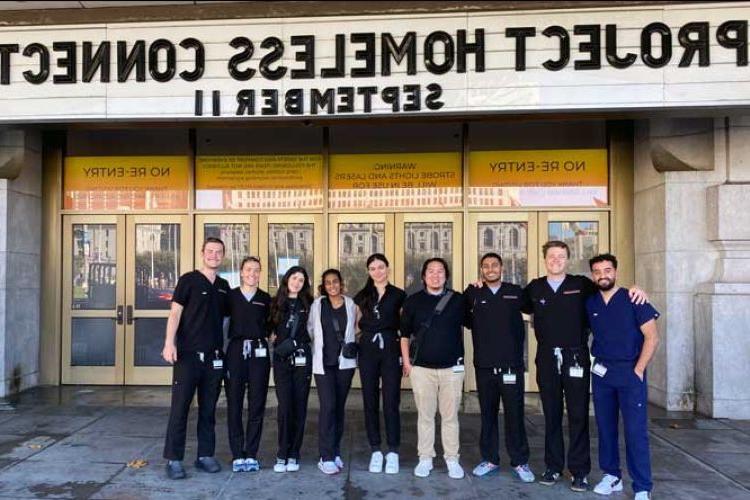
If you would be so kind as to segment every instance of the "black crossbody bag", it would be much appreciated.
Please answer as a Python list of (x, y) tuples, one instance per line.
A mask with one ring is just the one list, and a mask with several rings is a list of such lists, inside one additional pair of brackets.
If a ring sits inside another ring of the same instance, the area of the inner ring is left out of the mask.
[(423, 322), (416, 334), (413, 336), (409, 346), (410, 355), (409, 356), (411, 364), (415, 364), (419, 352), (419, 348), (423, 341), (424, 337), (432, 322), (435, 316), (439, 316), (444, 310), (453, 295), (453, 290), (448, 290), (441, 298), (427, 320)]
[[(331, 317), (335, 334), (340, 345), (340, 351), (342, 356), (347, 359), (356, 359), (359, 351), (359, 345), (355, 342), (346, 342), (339, 323), (337, 318), (333, 312), (331, 307)], [(346, 305), (342, 306), (346, 308)]]
[(294, 311), (292, 319), (292, 324), (290, 330), (290, 336), (275, 346), (274, 350), (278, 357), (283, 360), (287, 360), (298, 348), (298, 345), (295, 339), (299, 326), (299, 311)]

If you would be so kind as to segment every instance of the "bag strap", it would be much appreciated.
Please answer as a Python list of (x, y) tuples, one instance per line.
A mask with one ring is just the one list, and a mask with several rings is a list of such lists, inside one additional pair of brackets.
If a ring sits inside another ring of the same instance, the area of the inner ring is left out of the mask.
[(427, 320), (422, 325), (415, 336), (415, 341), (417, 344), (417, 350), (421, 343), (425, 334), (430, 327), (434, 317), (441, 314), (452, 297), (454, 292), (451, 290), (447, 290), (438, 302)]

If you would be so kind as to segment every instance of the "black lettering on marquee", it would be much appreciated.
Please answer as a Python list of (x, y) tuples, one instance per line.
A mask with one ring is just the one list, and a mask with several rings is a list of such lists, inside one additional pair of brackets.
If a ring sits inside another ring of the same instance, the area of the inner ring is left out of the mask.
[[(722, 23), (717, 30), (717, 42), (723, 47), (736, 49), (736, 66), (748, 66), (748, 21), (733, 20)], [(729, 36), (730, 31), (735, 35)]]
[(35, 84), (40, 84), (47, 80), (49, 75), (50, 63), (50, 55), (47, 47), (39, 43), (33, 43), (24, 47), (23, 55), (27, 57), (31, 57), (35, 55), (39, 55), (39, 69), (37, 73), (35, 73), (31, 70), (27, 70), (23, 72), (24, 79), (30, 83)]
[(336, 108), (337, 113), (354, 113), (354, 99), (355, 91), (354, 87), (348, 86), (346, 87), (337, 87), (337, 93), (340, 98), (340, 104)]
[(245, 37), (235, 37), (229, 43), (232, 48), (242, 48), (243, 50), (239, 53), (232, 56), (228, 63), (228, 70), (230, 75), (234, 80), (243, 81), (249, 80), (255, 74), (255, 70), (251, 68), (247, 68), (243, 70), (238, 69), (239, 64), (249, 61), (254, 52), (254, 46), (251, 40)]
[[(709, 43), (709, 23), (705, 22), (690, 22), (681, 27), (678, 33), (678, 40), (680, 44), (685, 50), (678, 65), (680, 67), (689, 67), (696, 53), (698, 54), (698, 65), (702, 67), (710, 65)], [(695, 38), (690, 37), (694, 34)]]
[(548, 38), (557, 37), (559, 41), (559, 57), (556, 59), (548, 59), (541, 65), (546, 69), (552, 71), (558, 71), (564, 68), (568, 64), (570, 57), (570, 37), (568, 31), (562, 27), (557, 25), (547, 27), (541, 33)]
[(363, 96), (363, 109), (365, 113), (370, 113), (372, 110), (372, 96), (377, 94), (377, 87), (373, 86), (367, 86), (365, 87), (359, 87), (357, 90), (357, 94)]
[(130, 74), (135, 66), (136, 72), (136, 82), (144, 82), (146, 79), (146, 68), (145, 45), (145, 40), (137, 40), (128, 54), (127, 49), (127, 41), (117, 41), (117, 60), (118, 82), (123, 82), (127, 81)]
[(310, 114), (314, 115), (318, 115), (318, 110), (326, 108), (327, 114), (333, 114), (335, 101), (335, 90), (329, 87), (322, 95), (319, 89), (311, 89), (310, 94)]
[(221, 106), (220, 91), (215, 89), (212, 93), (212, 116), (221, 116)]
[(475, 55), (475, 72), (485, 72), (485, 56), (484, 33), (484, 29), (475, 29), (474, 35), (475, 43), (467, 43), (467, 35), (466, 30), (458, 30), (457, 35), (457, 73), (466, 73), (466, 56), (470, 53)]
[(105, 83), (110, 82), (110, 75), (111, 43), (108, 41), (103, 41), (92, 56), (93, 42), (83, 42), (82, 51), (82, 82), (91, 82), (96, 74), (97, 70), (100, 70), (99, 81)]
[[(168, 82), (173, 78), (176, 72), (176, 58), (175, 47), (169, 40), (163, 39), (157, 39), (149, 45), (149, 56), (148, 60), (149, 72), (153, 80), (160, 82)], [(166, 56), (166, 68), (162, 71), (159, 70), (159, 56), (161, 52), (165, 52)]]
[(629, 52), (623, 57), (618, 56), (617, 51), (617, 32), (616, 25), (612, 24), (607, 24), (605, 28), (606, 44), (606, 57), (609, 64), (613, 67), (619, 69), (623, 69), (632, 65), (637, 60), (637, 55)]
[(428, 109), (433, 110), (438, 110), (444, 106), (444, 102), (440, 101), (440, 97), (442, 96), (442, 89), (440, 85), (436, 83), (430, 83), (426, 88), (430, 91), (425, 100), (425, 104)]
[(57, 57), (57, 66), (65, 70), (64, 74), (55, 74), (53, 77), (53, 83), (58, 84), (69, 84), (76, 83), (77, 79), (77, 69), (76, 46), (76, 42), (53, 42), (53, 51), (58, 52), (63, 52), (66, 57)]
[(19, 52), (19, 44), (0, 44), (0, 84), (5, 85), (10, 85), (10, 55)]
[(194, 104), (195, 109), (194, 116), (203, 116), (203, 90), (196, 90), (195, 93)]
[(285, 109), (288, 114), (293, 115), (300, 115), (304, 113), (304, 91), (301, 89), (291, 89), (286, 92), (285, 99)]
[(403, 89), (404, 93), (404, 100), (403, 111), (408, 112), (420, 111), (421, 107), (421, 96), (420, 98), (421, 90), (420, 85), (404, 85)]
[(342, 34), (337, 34), (335, 38), (335, 66), (332, 68), (325, 68), (321, 70), (321, 78), (343, 78), (345, 75), (345, 55), (346, 37)]
[(399, 95), (399, 88), (394, 86), (389, 87), (382, 88), (381, 96), (382, 100), (387, 104), (392, 104), (391, 108), (393, 112), (397, 112), (400, 110)]
[[(431, 33), (425, 38), (424, 45), (424, 64), (428, 71), (433, 74), (445, 74), (453, 67), (455, 55), (455, 45), (452, 36), (444, 31), (436, 31)], [(444, 56), (442, 65), (435, 62), (435, 44), (440, 43), (444, 46)]]
[(376, 55), (375, 50), (375, 33), (352, 33), (350, 39), (351, 43), (360, 43), (365, 45), (364, 49), (355, 51), (354, 55), (354, 59), (358, 61), (365, 61), (364, 67), (356, 68), (351, 68), (351, 77), (375, 77), (375, 59)]
[(271, 49), (271, 51), (261, 58), (259, 69), (264, 78), (271, 80), (276, 80), (280, 79), (287, 73), (287, 66), (279, 65), (276, 69), (272, 69), (270, 66), (278, 61), (283, 57), (284, 49), (284, 44), (278, 37), (268, 37), (261, 42), (261, 48), (266, 49)]
[(383, 33), (381, 41), (381, 76), (387, 76), (391, 75), (391, 57), (395, 61), (396, 65), (400, 65), (405, 57), (407, 60), (407, 75), (413, 75), (417, 74), (416, 63), (417, 52), (416, 41), (416, 32), (411, 31), (406, 33), (401, 43), (397, 45), (393, 37), (390, 33)]
[(262, 89), (261, 94), (263, 101), (263, 105), (261, 109), (261, 115), (278, 115), (278, 90), (274, 89)]
[(536, 29), (533, 27), (522, 27), (518, 28), (506, 28), (505, 32), (505, 36), (509, 38), (515, 38), (515, 71), (525, 71), (526, 67), (526, 38), (536, 36)]
[(305, 46), (304, 50), (295, 52), (295, 61), (304, 62), (304, 69), (291, 69), (291, 79), (310, 79), (315, 77), (315, 37), (311, 35), (303, 35), (301, 36), (291, 36), (291, 46)]
[(194, 69), (190, 71), (185, 70), (181, 71), (179, 75), (182, 80), (190, 82), (199, 80), (203, 75), (205, 67), (205, 49), (202, 43), (198, 40), (194, 38), (186, 38), (179, 43), (180, 47), (187, 49), (193, 49), (195, 53), (194, 61), (195, 59)]
[[(652, 68), (660, 68), (668, 64), (671, 59), (672, 53), (672, 39), (671, 32), (668, 26), (660, 22), (656, 22), (648, 25), (642, 30), (641, 37), (641, 58), (646, 65)], [(652, 36), (657, 34), (660, 41), (661, 50), (661, 54), (658, 58), (653, 55)]]
[(578, 25), (574, 26), (574, 35), (583, 35), (588, 37), (588, 41), (579, 42), (579, 51), (583, 54), (589, 54), (589, 59), (577, 60), (573, 63), (576, 70), (594, 70), (601, 69), (601, 29), (600, 25)]
[(252, 89), (244, 89), (238, 92), (237, 97), (238, 107), (235, 114), (238, 116), (247, 115), (255, 115), (255, 91)]

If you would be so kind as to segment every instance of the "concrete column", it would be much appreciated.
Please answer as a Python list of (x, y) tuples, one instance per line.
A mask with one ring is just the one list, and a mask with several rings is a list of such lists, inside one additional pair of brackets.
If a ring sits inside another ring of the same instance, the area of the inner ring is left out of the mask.
[(717, 155), (721, 155), (724, 141), (724, 120), (702, 119), (655, 119), (635, 122), (635, 193), (634, 214), (635, 282), (648, 291), (655, 306), (663, 315), (658, 322), (661, 344), (649, 369), (649, 396), (651, 401), (670, 410), (693, 410), (695, 406), (695, 348), (693, 304), (698, 285), (711, 280), (719, 252), (707, 236), (709, 224), (706, 189), (725, 181), (725, 171), (714, 168)]
[(725, 153), (717, 158), (717, 168), (725, 172), (727, 182), (710, 187), (707, 191), (707, 216), (709, 220), (707, 237), (719, 253), (712, 278), (698, 287), (695, 299), (696, 379), (697, 411), (716, 418), (750, 418), (750, 327), (750, 117), (727, 118), (726, 140), (724, 144)]
[(41, 203), (42, 175), (41, 142), (39, 133), (17, 129), (0, 129), (0, 397), (37, 385), (39, 373), (41, 220)]

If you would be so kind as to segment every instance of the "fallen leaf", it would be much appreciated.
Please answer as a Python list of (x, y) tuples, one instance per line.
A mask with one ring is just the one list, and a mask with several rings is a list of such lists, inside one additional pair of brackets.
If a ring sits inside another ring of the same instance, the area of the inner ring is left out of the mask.
[(148, 462), (142, 459), (137, 459), (131, 461), (127, 463), (127, 467), (129, 468), (138, 469), (145, 467), (148, 463)]

